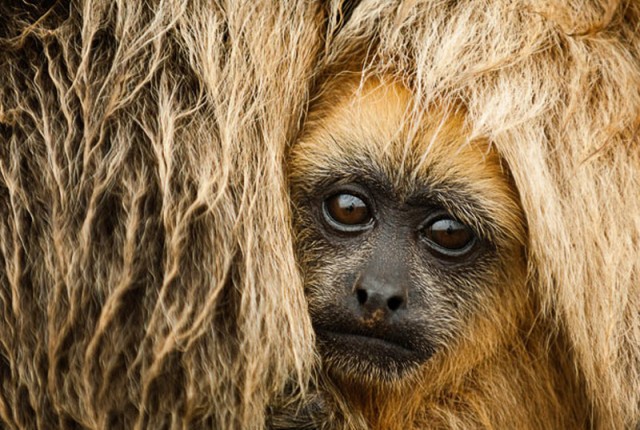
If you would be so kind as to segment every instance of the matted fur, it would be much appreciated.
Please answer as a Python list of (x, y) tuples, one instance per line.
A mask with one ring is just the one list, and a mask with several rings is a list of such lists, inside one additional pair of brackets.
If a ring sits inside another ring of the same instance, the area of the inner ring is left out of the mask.
[[(345, 7), (337, 0), (324, 5), (311, 1), (236, 1), (220, 2), (90, 0), (47, 2), (38, 7), (15, 0), (0, 4), (0, 422), (8, 428), (163, 428), (261, 428), (264, 407), (289, 377), (304, 381), (313, 362), (311, 330), (293, 257), (283, 166), (286, 143), (296, 135), (310, 89), (333, 73), (356, 67), (374, 75), (393, 74), (408, 84), (421, 104), (453, 98), (464, 102), (473, 136), (487, 137), (511, 168), (527, 221), (530, 288), (541, 306), (539, 314), (551, 351), (558, 336), (567, 339), (574, 376), (584, 385), (594, 428), (633, 428), (640, 419), (640, 4), (631, 0), (518, 0), (366, 1)], [(454, 426), (456, 409), (447, 411)]]

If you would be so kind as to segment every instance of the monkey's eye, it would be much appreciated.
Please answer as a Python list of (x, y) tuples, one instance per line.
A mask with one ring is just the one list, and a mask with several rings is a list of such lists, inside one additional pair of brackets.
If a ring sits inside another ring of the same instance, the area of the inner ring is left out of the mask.
[(437, 253), (455, 257), (464, 255), (472, 249), (475, 242), (475, 235), (468, 226), (452, 218), (444, 217), (442, 218), (437, 218), (427, 224), (423, 230), (423, 234), (427, 240), (427, 244)]
[(366, 203), (360, 198), (354, 195), (346, 193), (338, 193), (326, 199), (324, 203), (324, 216), (331, 226), (339, 230), (346, 231), (358, 231), (369, 226), (372, 220), (371, 213)]

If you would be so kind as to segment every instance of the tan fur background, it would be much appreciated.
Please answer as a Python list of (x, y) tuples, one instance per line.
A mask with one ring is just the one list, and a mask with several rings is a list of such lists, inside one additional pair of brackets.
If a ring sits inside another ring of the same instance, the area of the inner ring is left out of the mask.
[(372, 74), (392, 73), (409, 84), (424, 106), (439, 98), (464, 100), (473, 134), (488, 137), (511, 168), (527, 219), (530, 286), (543, 302), (541, 318), (552, 318), (574, 352), (576, 375), (584, 382), (596, 428), (633, 428), (640, 419), (640, 5), (635, 0), (503, 1), (363, 1), (351, 8), (336, 1), (114, 1), (96, 0), (31, 3), (10, 0), (0, 6), (0, 422), (7, 428), (262, 428), (265, 406), (291, 377), (303, 384), (313, 363), (312, 335), (293, 255), (284, 169), (284, 150), (300, 130), (308, 97), (316, 83), (343, 69), (356, 67)]

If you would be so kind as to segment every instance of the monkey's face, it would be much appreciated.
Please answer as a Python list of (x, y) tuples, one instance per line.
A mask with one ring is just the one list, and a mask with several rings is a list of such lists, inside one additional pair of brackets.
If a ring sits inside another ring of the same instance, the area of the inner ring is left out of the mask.
[(411, 116), (411, 95), (402, 85), (368, 81), (358, 90), (358, 82), (341, 84), (325, 93), (313, 107), (303, 136), (291, 151), (290, 168), (298, 258), (304, 272), (306, 293), (320, 353), (326, 366), (341, 375), (363, 381), (397, 380), (430, 359), (433, 355), (452, 348), (476, 316), (494, 307), (508, 289), (524, 287), (511, 285), (513, 267), (523, 265), (520, 252), (523, 235), (521, 212), (515, 195), (498, 157), (486, 141), (470, 141), (465, 130), (463, 115), (438, 111), (424, 113), (419, 119)]

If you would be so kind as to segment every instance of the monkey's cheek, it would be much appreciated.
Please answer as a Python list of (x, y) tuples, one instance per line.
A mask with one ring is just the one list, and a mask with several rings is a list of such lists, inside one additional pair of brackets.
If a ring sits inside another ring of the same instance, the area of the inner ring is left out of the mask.
[(353, 379), (363, 382), (371, 381), (393, 382), (408, 376), (428, 360), (433, 354), (433, 350), (429, 348), (413, 349), (382, 339), (355, 334), (341, 333), (323, 330), (317, 330), (318, 349), (323, 359), (324, 365), (331, 371), (344, 378)]

